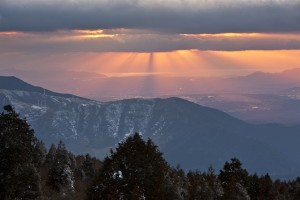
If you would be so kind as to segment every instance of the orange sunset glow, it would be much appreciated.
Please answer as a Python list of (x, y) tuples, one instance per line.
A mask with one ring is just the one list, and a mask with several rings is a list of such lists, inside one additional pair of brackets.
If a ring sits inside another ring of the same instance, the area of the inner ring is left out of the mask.
[[(57, 5), (57, 1), (51, 1), (40, 4), (34, 0), (30, 0), (25, 5), (33, 9), (19, 13), (19, 4), (13, 4), (13, 0), (4, 4), (7, 12), (18, 13), (23, 17), (26, 12), (28, 21), (22, 21), (17, 13), (14, 19), (0, 13), (0, 70), (10, 75), (16, 72), (29, 74), (36, 71), (43, 73), (50, 72), (55, 74), (76, 72), (100, 74), (109, 77), (144, 77), (151, 75), (173, 77), (224, 77), (245, 76), (258, 71), (262, 72), (275, 73), (300, 67), (300, 32), (295, 25), (298, 11), (296, 3), (292, 3), (282, 0), (269, 5), (266, 1), (255, 1), (251, 3), (231, 1), (190, 1), (186, 2), (176, 1), (171, 7), (160, 1), (135, 4), (133, 1), (112, 3), (90, 1), (88, 5), (79, 3), (80, 0), (68, 1), (62, 4), (64, 13), (52, 9)], [(45, 10), (44, 16), (58, 16), (42, 24), (39, 18), (41, 12), (35, 9), (43, 5), (52, 11)], [(154, 87), (154, 81), (150, 79), (140, 79), (140, 84)], [(156, 88), (163, 87), (164, 82), (156, 83)], [(276, 14), (276, 10), (279, 17), (270, 17), (268, 13)], [(76, 16), (73, 10), (80, 6)], [(104, 87), (102, 84), (89, 87)], [(97, 9), (105, 8), (105, 12)], [(254, 8), (253, 12), (248, 11)], [(75, 79), (80, 80), (80, 76)], [(291, 12), (282, 12), (287, 10)]]
[[(146, 33), (135, 30), (120, 29), (110, 30), (98, 29), (96, 30), (84, 30), (58, 31), (54, 34), (29, 32), (0, 32), (0, 40), (3, 39), (0, 49), (0, 59), (4, 66), (22, 67), (29, 69), (35, 69), (40, 66), (49, 67), (53, 69), (60, 69), (93, 72), (114, 76), (160, 75), (181, 76), (218, 77), (223, 76), (246, 75), (256, 71), (277, 72), (288, 69), (300, 67), (300, 49), (281, 49), (290, 45), (296, 45), (300, 38), (297, 33), (227, 33), (205, 34), (185, 34), (161, 35), (155, 32)], [(259, 49), (265, 45), (267, 49)], [(276, 49), (277, 44), (280, 48)]]
[(120, 52), (98, 53), (87, 53), (78, 58), (78, 53), (63, 55), (65, 60), (64, 65), (71, 65), (73, 69), (80, 71), (87, 71), (105, 74), (111, 76), (145, 75), (158, 74), (177, 76), (200, 76), (204, 77), (215, 76), (245, 75), (255, 71), (277, 72), (300, 66), (300, 50), (280, 50), (266, 51), (262, 50), (234, 51), (210, 51), (188, 50), (178, 50), (180, 51), (144, 53), (132, 52)]

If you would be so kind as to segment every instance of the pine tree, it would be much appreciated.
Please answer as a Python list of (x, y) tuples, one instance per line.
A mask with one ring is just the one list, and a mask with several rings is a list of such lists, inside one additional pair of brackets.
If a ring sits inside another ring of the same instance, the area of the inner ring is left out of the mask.
[(47, 184), (58, 192), (63, 192), (61, 193), (70, 192), (74, 192), (74, 174), (72, 168), (73, 168), (70, 156), (70, 154), (67, 150), (65, 144), (61, 141), (60, 141), (56, 150), (55, 155), (55, 157), (52, 166), (50, 167), (48, 180)]
[(259, 199), (259, 194), (261, 187), (261, 183), (259, 177), (258, 178), (257, 174), (255, 174), (250, 176), (249, 175), (248, 182), (249, 180), (248, 188), (248, 192), (251, 199), (255, 200)]
[(289, 184), (290, 188), (289, 193), (293, 200), (294, 199), (300, 199), (300, 179), (299, 177), (295, 180), (290, 182)]
[(187, 199), (188, 193), (188, 189), (187, 191), (188, 185), (188, 181), (186, 177), (185, 172), (181, 169), (179, 165), (174, 169), (171, 169), (166, 176), (166, 178), (165, 187), (168, 192), (167, 196), (168, 196), (169, 199), (180, 200), (182, 200)]
[(101, 199), (150, 199), (172, 199), (168, 196), (168, 192), (165, 186), (167, 183), (166, 177), (170, 169), (168, 165), (163, 158), (162, 155), (150, 139), (146, 142), (136, 133), (118, 146), (115, 152), (111, 151), (111, 156), (105, 158), (101, 172), (95, 179), (89, 191), (88, 198), (92, 200)]
[(94, 161), (93, 160), (91, 156), (89, 155), (91, 154), (86, 154), (85, 156), (85, 160), (84, 160), (82, 168), (85, 174), (88, 178), (94, 177), (95, 173), (96, 174)]
[(232, 158), (230, 162), (226, 162), (224, 165), (223, 170), (220, 170), (219, 178), (224, 189), (224, 194), (223, 199), (228, 200), (245, 200), (250, 200), (250, 198), (247, 191), (247, 187), (248, 181), (247, 183), (248, 176), (248, 172), (240, 166), (242, 166), (242, 163), (236, 158)]
[(10, 193), (10, 197), (7, 199), (34, 199), (41, 195), (41, 184), (40, 180), (41, 178), (36, 168), (33, 164), (28, 164), (30, 165), (21, 166), (14, 168), (14, 169), (11, 175), (11, 184), (14, 185), (6, 190)]
[(269, 175), (270, 174), (265, 174), (267, 175), (263, 176), (260, 178), (261, 186), (259, 193), (259, 199), (275, 199), (275, 193), (272, 179), (271, 178)]
[(48, 181), (47, 184), (58, 192), (64, 192), (62, 193), (69, 192), (74, 192), (74, 164), (72, 161), (72, 156), (67, 150), (64, 143), (60, 141), (57, 149), (56, 152), (53, 164), (50, 168), (49, 173)]
[(45, 163), (46, 159), (46, 151), (47, 153), (44, 143), (41, 141), (37, 141), (37, 142), (34, 148), (34, 162), (38, 168), (39, 167), (40, 167)]
[(217, 177), (214, 173), (213, 167), (209, 167), (208, 171), (205, 173), (201, 173), (198, 171), (195, 172), (191, 171), (187, 174), (189, 185), (188, 189), (189, 197), (188, 199), (193, 200), (220, 200), (223, 195), (223, 190), (221, 185), (220, 182)]
[(35, 137), (33, 131), (24, 119), (20, 119), (19, 115), (14, 111), (13, 107), (9, 105), (4, 107), (5, 111), (0, 116), (0, 190), (0, 199), (6, 200), (7, 199), (34, 199), (41, 194), (40, 187), (40, 179), (36, 169), (35, 157), (36, 153), (35, 148), (38, 141)]
[(52, 144), (46, 156), (46, 163), (49, 165), (53, 165), (56, 155), (56, 152), (57, 150), (54, 144)]

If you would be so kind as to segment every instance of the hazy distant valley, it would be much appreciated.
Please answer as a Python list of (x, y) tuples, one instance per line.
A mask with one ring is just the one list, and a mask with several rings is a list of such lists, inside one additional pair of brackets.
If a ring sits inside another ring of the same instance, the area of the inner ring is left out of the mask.
[(280, 73), (270, 73), (256, 72), (247, 76), (233, 77), (229, 78), (175, 77), (162, 75), (123, 77), (110, 77), (100, 74), (83, 72), (61, 71), (26, 71), (9, 69), (0, 71), (1, 75), (14, 75), (34, 85), (38, 85), (57, 92), (68, 93), (104, 102), (134, 98), (154, 98), (158, 97), (165, 98), (176, 96), (196, 103), (221, 110), (243, 120), (253, 123), (272, 123), (295, 124), (300, 124), (300, 69), (295, 69), (284, 71)]
[[(219, 109), (233, 116), (251, 123), (270, 123), (293, 124), (300, 124), (300, 96), (299, 90), (288, 90), (287, 93), (282, 92), (282, 94), (215, 94), (187, 95), (180, 96), (180, 97), (196, 103), (202, 105)], [(298, 92), (295, 94), (292, 92)]]

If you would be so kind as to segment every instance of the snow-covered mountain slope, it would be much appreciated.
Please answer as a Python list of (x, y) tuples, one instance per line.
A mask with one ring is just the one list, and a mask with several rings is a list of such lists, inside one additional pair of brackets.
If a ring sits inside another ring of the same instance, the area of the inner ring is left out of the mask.
[(37, 137), (43, 140), (48, 146), (52, 143), (57, 143), (61, 138), (74, 153), (90, 153), (99, 157), (106, 155), (109, 149), (115, 147), (116, 144), (135, 132), (142, 134), (145, 139), (150, 138), (157, 144), (169, 162), (173, 165), (179, 164), (186, 169), (196, 169), (205, 170), (210, 164), (219, 169), (227, 159), (237, 156), (244, 164), (246, 168), (253, 172), (264, 173), (268, 172), (276, 176), (286, 177), (290, 175), (296, 176), (300, 165), (300, 160), (298, 156), (300, 149), (298, 142), (300, 138), (300, 127), (287, 127), (275, 124), (259, 125), (251, 125), (230, 116), (223, 112), (196, 104), (179, 98), (157, 99), (133, 99), (102, 103), (73, 96), (69, 97), (54, 96), (33, 91), (25, 91), (0, 89), (0, 107), (10, 103), (21, 115), (25, 117), (34, 129)]

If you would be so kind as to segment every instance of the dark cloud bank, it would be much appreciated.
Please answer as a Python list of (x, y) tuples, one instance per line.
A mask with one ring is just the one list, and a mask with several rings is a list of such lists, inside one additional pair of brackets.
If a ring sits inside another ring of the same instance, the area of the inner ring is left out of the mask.
[(117, 4), (107, 4), (91, 6), (87, 8), (83, 8), (76, 4), (72, 5), (64, 4), (60, 5), (56, 4), (51, 4), (45, 5), (39, 4), (18, 5), (0, 1), (0, 31), (47, 31), (75, 29), (101, 29), (122, 28), (145, 29), (170, 33), (210, 33), (233, 32), (300, 32), (300, 2), (295, 0), (293, 4), (276, 3), (268, 4), (241, 4), (237, 6), (218, 6), (205, 9), (188, 9), (187, 7), (179, 8), (170, 8), (165, 6), (147, 7), (136, 6), (133, 1)]

